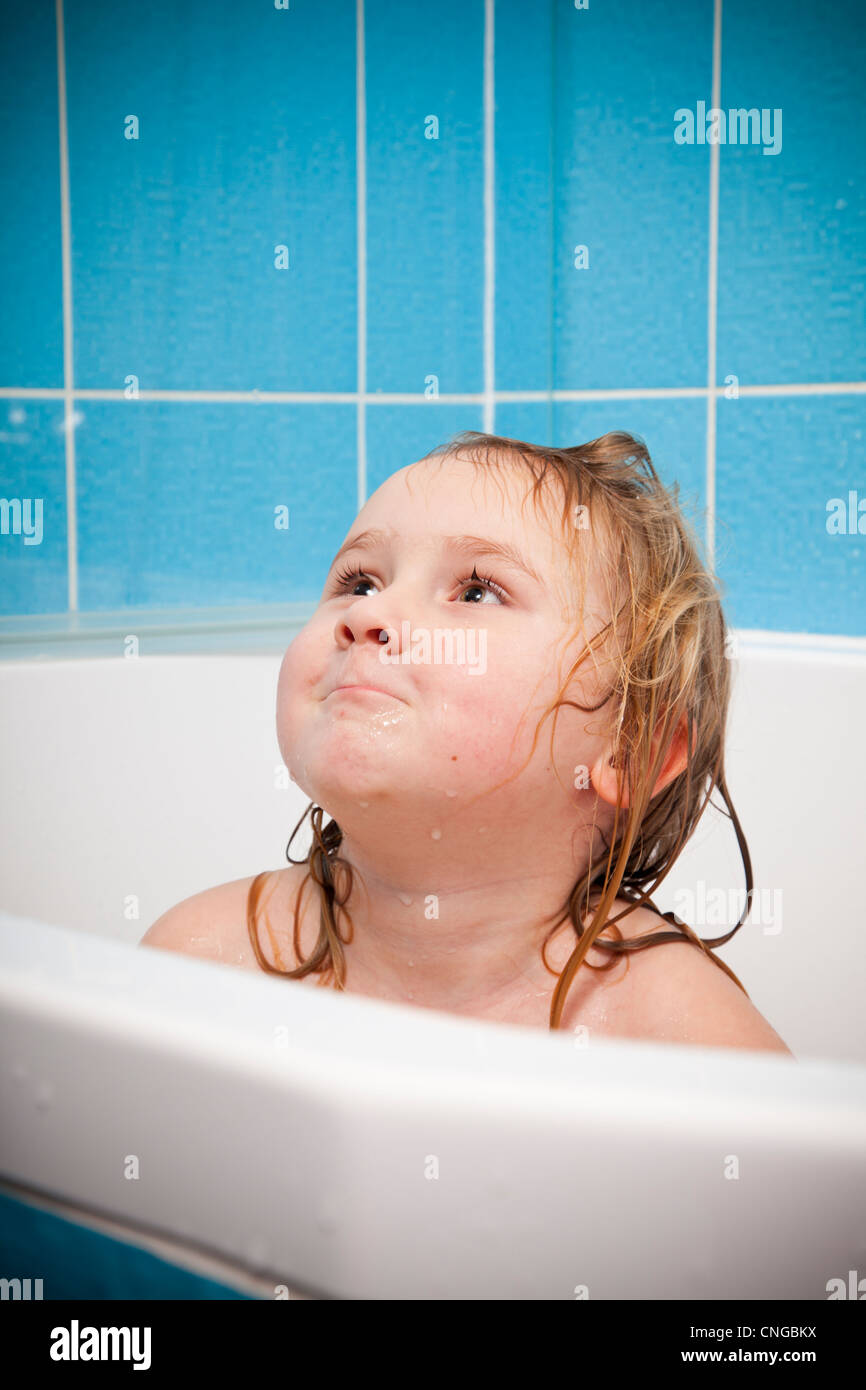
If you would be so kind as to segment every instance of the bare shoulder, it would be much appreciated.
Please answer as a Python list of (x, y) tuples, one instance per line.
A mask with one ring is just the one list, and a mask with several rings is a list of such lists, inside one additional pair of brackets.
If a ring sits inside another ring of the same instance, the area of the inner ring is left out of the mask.
[[(663, 943), (628, 953), (628, 968), (619, 997), (611, 1031), (621, 1036), (697, 1045), (775, 1051), (793, 1057), (793, 1053), (734, 980), (695, 943), (686, 940)], [(650, 910), (641, 908), (632, 929), (622, 932), (626, 939), (673, 930), (670, 924)]]
[[(257, 874), (212, 887), (189, 897), (169, 909), (146, 932), (138, 944), (215, 960), (241, 968), (260, 971), (247, 926), (247, 907), (251, 887)], [(264, 874), (256, 911), (260, 949), (267, 962), (279, 969), (292, 969), (296, 963), (292, 943), (294, 905), (303, 875), (294, 865)]]

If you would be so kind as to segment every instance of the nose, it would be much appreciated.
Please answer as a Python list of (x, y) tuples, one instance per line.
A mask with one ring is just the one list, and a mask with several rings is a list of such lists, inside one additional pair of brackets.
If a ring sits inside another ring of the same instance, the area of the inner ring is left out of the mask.
[(384, 611), (384, 606), (374, 602), (368, 597), (360, 600), (341, 616), (335, 626), (335, 639), (338, 646), (345, 650), (357, 641), (378, 651), (386, 650), (392, 655), (399, 653), (400, 631), (399, 625), (393, 615)]

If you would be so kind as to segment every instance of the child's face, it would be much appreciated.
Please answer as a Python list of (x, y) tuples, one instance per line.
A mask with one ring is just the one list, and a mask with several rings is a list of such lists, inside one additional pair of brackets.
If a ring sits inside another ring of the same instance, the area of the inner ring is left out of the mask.
[[(590, 769), (603, 749), (601, 711), (594, 715), (560, 709), (551, 765), (549, 720), (525, 769), (537, 724), (560, 688), (560, 680), (585, 645), (574, 620), (582, 598), (570, 573), (558, 516), (540, 517), (531, 498), (523, 505), (530, 483), (518, 468), (483, 472), (467, 461), (449, 458), (396, 472), (370, 497), (350, 529), (348, 540), (372, 528), (388, 529), (384, 538), (346, 550), (331, 567), (317, 610), (285, 653), (277, 688), (277, 728), (280, 750), (295, 783), (340, 824), (348, 841), (375, 830), (377, 843), (407, 850), (412, 836), (471, 860), (495, 848), (526, 855), (528, 826), (537, 816), (543, 834), (568, 841), (582, 817), (550, 818), (571, 808), (591, 809), (594, 796), (579, 768)], [(568, 697), (596, 704), (604, 687), (589, 658), (569, 687)], [(517, 549), (537, 579), (475, 543), (458, 548), (450, 539), (469, 535)], [(593, 583), (586, 597), (585, 632), (592, 637), (609, 616)], [(367, 683), (391, 693), (335, 690), (340, 682)], [(505, 591), (500, 594), (469, 578), (474, 568)], [(399, 664), (382, 664), (382, 652), (402, 655)], [(340, 573), (364, 571), (340, 587)], [(592, 547), (592, 531), (584, 530), (580, 542)], [(384, 628), (391, 637), (386, 648), (378, 638)], [(586, 570), (592, 581), (596, 568), (591, 558)], [(452, 642), (437, 645), (437, 630)]]

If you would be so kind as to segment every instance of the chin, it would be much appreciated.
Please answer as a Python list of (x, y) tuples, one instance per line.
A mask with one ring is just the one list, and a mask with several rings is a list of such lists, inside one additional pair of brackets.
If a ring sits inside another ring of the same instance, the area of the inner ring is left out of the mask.
[(394, 790), (395, 767), (389, 758), (375, 755), (372, 750), (352, 748), (350, 740), (328, 739), (316, 743), (315, 749), (295, 744), (290, 759), (285, 760), (295, 782), (304, 794), (338, 818), (340, 811), (356, 809), (359, 801), (368, 801)]

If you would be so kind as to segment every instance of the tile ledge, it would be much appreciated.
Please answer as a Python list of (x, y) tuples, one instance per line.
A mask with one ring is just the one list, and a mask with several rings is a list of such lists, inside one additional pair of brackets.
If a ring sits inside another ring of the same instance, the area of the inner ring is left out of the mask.
[(31, 660), (101, 656), (124, 656), (124, 640), (132, 634), (139, 639), (140, 655), (202, 653), (281, 653), (314, 613), (316, 602), (302, 602), (209, 608), (135, 609), (6, 617), (0, 619), (0, 660)]

